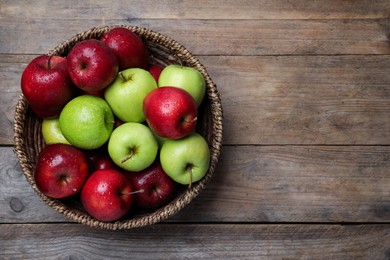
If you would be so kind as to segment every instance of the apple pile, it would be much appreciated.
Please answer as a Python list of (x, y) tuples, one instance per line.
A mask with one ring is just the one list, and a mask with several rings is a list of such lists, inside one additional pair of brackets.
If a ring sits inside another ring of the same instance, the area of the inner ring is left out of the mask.
[(164, 205), (174, 198), (180, 185), (187, 186), (202, 179), (208, 171), (210, 160), (210, 151), (207, 142), (196, 130), (198, 111), (204, 98), (206, 89), (203, 74), (191, 67), (171, 64), (164, 67), (149, 62), (148, 48), (140, 37), (127, 28), (112, 28), (99, 39), (87, 39), (79, 42), (72, 47), (66, 57), (43, 55), (37, 57), (28, 64), (21, 77), (21, 89), (33, 113), (42, 120), (42, 135), (46, 144), (38, 155), (33, 175), (38, 189), (47, 196), (58, 199), (73, 197), (79, 200), (87, 213), (101, 221), (115, 221), (138, 210), (155, 209)]

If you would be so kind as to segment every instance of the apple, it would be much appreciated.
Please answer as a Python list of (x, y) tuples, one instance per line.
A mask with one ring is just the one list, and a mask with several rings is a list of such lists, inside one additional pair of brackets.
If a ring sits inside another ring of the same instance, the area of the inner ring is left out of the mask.
[(116, 117), (125, 122), (145, 122), (145, 117), (143, 111), (143, 100), (149, 92), (157, 88), (157, 85), (154, 79), (148, 71), (138, 68), (131, 68), (119, 72), (115, 80), (106, 88), (104, 96), (106, 101), (107, 101)]
[(182, 139), (176, 140), (166, 140), (161, 148), (160, 155), (161, 166), (168, 176), (178, 183), (185, 185), (187, 184), (191, 186), (191, 184), (198, 181), (204, 177), (208, 171), (210, 160), (210, 152), (209, 147), (205, 139), (198, 133), (195, 132), (190, 135)]
[(108, 151), (110, 156), (116, 165), (123, 169), (136, 172), (141, 171), (148, 167), (153, 163), (157, 156), (158, 148), (157, 142), (151, 130), (146, 126), (140, 123), (129, 122), (121, 125), (114, 129), (108, 143)]
[(41, 55), (30, 61), (22, 73), (21, 82), (21, 90), (25, 97), (27, 102), (36, 116), (42, 118), (49, 118), (58, 116), (60, 112), (67, 102), (73, 98), (76, 89), (68, 74), (67, 67), (67, 59), (63, 57), (57, 56)]
[(158, 84), (159, 77), (163, 69), (163, 67), (159, 65), (153, 64), (155, 65), (150, 65), (147, 70), (149, 71), (149, 72), (154, 78), (157, 84)]
[(103, 170), (98, 170), (91, 174), (85, 183), (80, 195), (81, 202), (85, 210), (93, 217), (101, 221), (109, 222), (118, 220), (128, 213), (133, 204), (134, 197), (132, 184), (126, 176), (117, 170), (111, 169), (101, 169)]
[(90, 150), (86, 150), (86, 155), (88, 163), (89, 168), (89, 172), (92, 173), (98, 170), (105, 169), (116, 169), (117, 167), (115, 163), (112, 160), (108, 153), (106, 145), (97, 149)]
[(115, 128), (123, 124), (124, 122), (118, 118), (114, 116), (114, 128)]
[(84, 153), (79, 149), (73, 146), (66, 144), (56, 143), (58, 144), (51, 144), (44, 147), (38, 155), (36, 167), (34, 173), (34, 179), (38, 189), (47, 196), (54, 198), (64, 198), (76, 194), (80, 192), (87, 178), (88, 172), (88, 164)]
[(76, 86), (88, 93), (98, 93), (112, 82), (115, 78), (119, 69), (118, 61), (113, 50), (99, 40), (93, 39), (88, 39), (77, 43), (69, 52), (67, 58), (67, 67), (69, 75)]
[(41, 131), (41, 132), (46, 144), (60, 143), (69, 144), (70, 144), (66, 139), (62, 133), (59, 124), (59, 119), (58, 117), (56, 118), (46, 118), (42, 120)]
[(143, 104), (143, 110), (148, 124), (155, 134), (164, 138), (179, 139), (184, 137), (191, 133), (195, 129), (197, 120), (197, 106), (193, 97), (189, 93), (182, 89), (174, 87), (159, 87), (148, 94), (145, 98)]
[(196, 102), (198, 107), (199, 107), (203, 100), (205, 95), (206, 88), (205, 84), (205, 80), (203, 76), (199, 71), (194, 68), (186, 66), (172, 64), (165, 67), (161, 73), (159, 77), (158, 85), (159, 87), (166, 86), (173, 86), (181, 88), (185, 90), (192, 95)]
[(164, 171), (161, 166), (161, 165), (157, 159), (156, 162), (144, 170), (139, 172), (127, 172), (126, 174), (133, 184), (134, 190), (139, 191), (135, 196), (135, 203), (139, 208), (146, 209), (152, 209), (157, 208), (165, 204), (174, 197), (178, 184), (171, 179)]
[(119, 62), (119, 70), (122, 70), (130, 68), (141, 68), (146, 69), (149, 61), (148, 49), (142, 39), (136, 34), (127, 28), (118, 27), (112, 29), (103, 35), (100, 40), (112, 49), (115, 53)]
[(113, 130), (114, 124), (114, 116), (109, 106), (104, 99), (96, 96), (88, 95), (82, 95), (73, 99), (67, 104), (65, 106), (59, 116), (59, 123), (61, 131), (66, 139), (73, 145), (79, 148), (86, 149), (97, 149), (107, 142)]

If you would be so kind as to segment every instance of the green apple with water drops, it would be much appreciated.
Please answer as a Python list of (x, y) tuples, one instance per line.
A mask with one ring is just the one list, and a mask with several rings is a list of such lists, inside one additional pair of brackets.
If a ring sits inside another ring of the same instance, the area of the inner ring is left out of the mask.
[(68, 103), (64, 107), (60, 114), (59, 120), (59, 124), (61, 131), (70, 144), (82, 149), (97, 149), (107, 142), (110, 137), (114, 127), (114, 116), (110, 107), (104, 99), (98, 96), (86, 95), (82, 95), (73, 99)]
[(160, 159), (161, 165), (165, 172), (175, 181), (184, 185), (189, 185), (202, 179), (206, 174), (208, 170), (210, 162), (210, 150), (208, 144), (203, 136), (195, 132), (181, 139), (173, 140), (174, 139), (165, 140), (160, 151)]
[(128, 171), (138, 172), (143, 170), (150, 166), (156, 159), (158, 151), (158, 143), (149, 127), (141, 123), (129, 122), (121, 125), (114, 129), (108, 143), (108, 152), (111, 158), (119, 167)]
[(47, 118), (42, 120), (41, 132), (46, 144), (52, 144), (57, 143), (70, 144), (66, 139), (62, 133), (59, 124), (59, 118)]

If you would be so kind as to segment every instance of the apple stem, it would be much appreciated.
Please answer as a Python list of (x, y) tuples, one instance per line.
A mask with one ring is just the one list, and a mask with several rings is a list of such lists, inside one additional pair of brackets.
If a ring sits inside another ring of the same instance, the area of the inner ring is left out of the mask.
[(183, 63), (181, 59), (179, 57), (178, 62), (179, 60), (179, 64), (182, 68), (183, 67)]
[(162, 198), (162, 197), (160, 193), (159, 193), (155, 187), (154, 187), (153, 191), (154, 189), (154, 191), (161, 200)]
[(51, 68), (51, 62), (52, 56), (49, 56), (48, 62), (47, 65), (47, 69), (50, 70)]
[(193, 178), (192, 174), (193, 175), (192, 171), (193, 167), (191, 164), (188, 164), (187, 167), (187, 169), (189, 173), (189, 179), (190, 179), (188, 188), (189, 190), (192, 186), (192, 182)]
[(132, 158), (133, 154), (134, 154), (133, 150), (130, 150), (130, 154), (124, 158), (121, 162), (121, 164), (125, 163), (127, 161)]
[(124, 195), (131, 195), (139, 193), (143, 193), (145, 191), (142, 189), (140, 190), (130, 192), (122, 193), (120, 194)]
[(67, 178), (64, 179), (64, 180), (67, 185), (75, 192), (77, 192), (77, 190), (74, 186), (70, 184)]
[(106, 120), (106, 123), (111, 124), (115, 124), (115, 121), (113, 120)]
[(192, 118), (194, 119), (188, 121), (184, 119), (184, 122), (189, 123), (191, 123), (197, 121), (197, 117)]
[(127, 81), (123, 74), (121, 73), (119, 73), (119, 75), (124, 81), (125, 83)]

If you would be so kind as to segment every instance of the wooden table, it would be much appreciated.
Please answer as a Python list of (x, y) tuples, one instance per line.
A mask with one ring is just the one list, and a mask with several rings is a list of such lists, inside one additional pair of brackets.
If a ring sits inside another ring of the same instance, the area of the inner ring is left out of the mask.
[[(347, 0), (311, 1), (296, 0), (210, 1), (14, 1), (0, 0), (0, 259), (120, 259), (130, 258), (161, 259), (205, 258), (214, 259), (231, 258), (244, 259), (390, 259), (390, 1)], [(29, 61), (79, 32), (95, 27), (118, 24), (144, 26), (178, 40), (202, 61), (219, 89), (224, 110), (224, 145), (215, 176), (204, 191), (193, 202), (174, 217), (153, 226), (124, 231), (109, 231), (90, 228), (70, 221), (44, 204), (29, 186), (13, 152), (13, 119), (15, 106), (20, 93), (20, 75)]]

